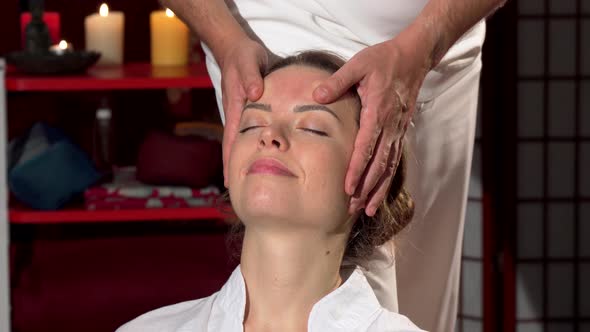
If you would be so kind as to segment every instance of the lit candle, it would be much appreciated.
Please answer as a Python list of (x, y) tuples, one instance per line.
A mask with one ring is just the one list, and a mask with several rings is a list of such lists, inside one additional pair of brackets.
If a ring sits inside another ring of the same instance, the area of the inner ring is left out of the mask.
[(91, 51), (97, 51), (102, 54), (97, 64), (108, 65), (122, 64), (123, 60), (124, 17), (123, 12), (109, 12), (108, 6), (103, 3), (100, 7), (99, 12), (88, 16), (85, 19), (86, 50)]
[(50, 47), (50, 52), (51, 52), (57, 55), (62, 55), (65, 53), (70, 52), (74, 49), (73, 48), (72, 44), (62, 39), (59, 43)]
[[(59, 13), (55, 12), (44, 12), (42, 18), (44, 22), (48, 28), (52, 44), (57, 43), (60, 39), (60, 17)], [(22, 13), (20, 18), (21, 28), (21, 44), (24, 49), (25, 46), (25, 29), (27, 25), (32, 19), (30, 11)]]
[(151, 12), (150, 18), (151, 40), (151, 61), (153, 65), (186, 65), (188, 62), (189, 28), (179, 19), (178, 19), (170, 9)]

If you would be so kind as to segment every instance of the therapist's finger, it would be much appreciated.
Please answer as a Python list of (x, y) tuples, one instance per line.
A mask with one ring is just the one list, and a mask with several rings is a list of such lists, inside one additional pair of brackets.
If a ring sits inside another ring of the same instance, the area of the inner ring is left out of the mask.
[(234, 97), (233, 99), (228, 99), (225, 109), (225, 123), (222, 146), (224, 185), (228, 189), (228, 176), (229, 158), (232, 146), (239, 128), (241, 110), (246, 102), (245, 98)]
[(266, 65), (265, 63), (251, 62), (247, 62), (238, 68), (240, 75), (240, 79), (247, 98), (251, 101), (256, 101), (262, 96), (263, 90), (263, 79), (259, 69)]
[(364, 172), (368, 164), (372, 159), (375, 146), (378, 139), (381, 134), (382, 128), (377, 118), (377, 114), (368, 109), (361, 110), (360, 127), (356, 137), (351, 158), (345, 180), (345, 191), (350, 195), (355, 194), (357, 187)]
[(365, 77), (365, 71), (361, 61), (356, 61), (358, 60), (354, 57), (347, 62), (337, 71), (315, 88), (312, 95), (316, 102), (324, 104), (330, 103), (335, 101), (345, 94), (350, 88), (360, 82)]
[[(370, 193), (375, 191), (375, 188), (381, 180), (391, 172), (391, 157), (392, 145), (394, 140), (393, 129), (389, 127), (384, 127), (376, 143), (374, 155), (366, 167), (363, 181), (359, 183), (355, 195), (351, 201), (351, 209), (357, 209), (363, 206), (367, 207), (367, 199)], [(365, 214), (367, 210), (365, 207)]]
[(260, 66), (265, 65), (265, 61), (263, 57), (255, 58), (247, 57), (236, 62), (236, 65), (226, 71), (225, 77), (222, 77), (223, 101), (225, 120), (224, 136), (222, 145), (224, 185), (227, 189), (228, 185), (228, 176), (229, 158), (233, 144), (238, 132), (242, 110), (248, 99), (255, 101), (259, 99), (263, 92), (263, 80), (260, 71)]
[(403, 139), (400, 139), (393, 144), (391, 153), (387, 162), (388, 166), (385, 172), (379, 180), (373, 191), (369, 196), (365, 205), (365, 215), (373, 217), (379, 207), (388, 194), (393, 179), (396, 173), (402, 153), (403, 147)]

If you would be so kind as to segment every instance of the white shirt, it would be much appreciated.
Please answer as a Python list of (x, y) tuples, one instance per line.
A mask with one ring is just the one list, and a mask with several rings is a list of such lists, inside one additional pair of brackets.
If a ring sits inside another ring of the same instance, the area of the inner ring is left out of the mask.
[[(220, 291), (206, 298), (181, 303), (161, 308), (147, 313), (120, 327), (116, 332), (242, 332), (246, 300), (246, 288), (239, 265)], [(390, 312), (381, 307), (361, 270), (357, 268), (341, 286), (324, 297), (314, 305), (309, 315), (308, 332), (416, 332), (423, 331), (414, 325), (409, 319), (402, 315)]]
[[(250, 30), (274, 53), (280, 56), (285, 56), (306, 50), (325, 50), (337, 53), (347, 59), (367, 47), (393, 38), (414, 21), (429, 0), (249, 0), (234, 0), (235, 6), (229, 2), (230, 9), (246, 31)], [(470, 66), (479, 58), (485, 35), (485, 22), (481, 21), (459, 39), (449, 50), (438, 65), (426, 77), (418, 97), (418, 102), (424, 102), (434, 98), (460, 79)], [(207, 58), (207, 67), (220, 101), (220, 76), (219, 69), (209, 49), (203, 45)]]

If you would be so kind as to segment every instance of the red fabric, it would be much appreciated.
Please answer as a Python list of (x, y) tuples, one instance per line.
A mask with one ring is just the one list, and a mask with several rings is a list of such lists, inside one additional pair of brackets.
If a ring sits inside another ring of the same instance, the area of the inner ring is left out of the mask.
[(220, 196), (219, 189), (214, 186), (210, 186), (203, 188), (194, 188), (178, 186), (153, 186), (142, 183), (137, 180), (136, 171), (135, 167), (118, 168), (115, 172), (114, 177), (112, 182), (91, 187), (85, 190), (84, 195), (86, 209), (91, 210), (110, 210), (133, 209), (156, 208), (186, 208), (193, 207), (212, 206), (216, 204)]
[[(123, 191), (128, 188), (124, 186), (114, 189), (110, 189), (103, 186), (97, 186), (95, 187), (91, 187), (86, 190), (84, 194), (86, 200), (92, 201), (107, 198), (130, 198), (131, 196)], [(211, 188), (193, 189), (195, 188), (184, 188), (191, 193), (187, 194), (192, 198), (200, 198), (219, 197), (219, 191)], [(146, 191), (148, 191), (145, 195), (146, 198), (173, 198), (174, 192), (165, 194), (156, 187), (152, 187), (146, 186)]]
[(209, 206), (213, 206), (216, 202), (216, 197), (205, 198), (196, 200), (192, 199), (188, 200), (183, 198), (165, 197), (167, 198), (139, 198), (135, 199), (131, 198), (108, 198), (84, 202), (87, 210), (112, 210), (135, 209), (164, 208), (185, 208)]

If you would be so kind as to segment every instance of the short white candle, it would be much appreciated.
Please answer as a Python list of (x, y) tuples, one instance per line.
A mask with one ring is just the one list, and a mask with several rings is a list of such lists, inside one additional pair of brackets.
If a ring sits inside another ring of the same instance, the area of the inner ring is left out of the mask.
[(108, 65), (123, 64), (124, 20), (124, 14), (121, 12), (109, 12), (108, 6), (103, 3), (100, 8), (99, 12), (88, 16), (85, 19), (86, 50), (91, 51), (97, 51), (102, 54), (97, 64)]
[(59, 43), (50, 47), (50, 52), (51, 52), (57, 55), (63, 55), (64, 53), (71, 52), (73, 49), (72, 44), (62, 39)]

